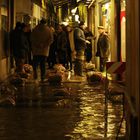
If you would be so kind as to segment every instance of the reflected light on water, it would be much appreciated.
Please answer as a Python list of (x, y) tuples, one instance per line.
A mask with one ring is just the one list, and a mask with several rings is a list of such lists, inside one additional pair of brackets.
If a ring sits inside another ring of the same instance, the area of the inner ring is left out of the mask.
[[(119, 123), (121, 119), (122, 109), (122, 105), (120, 110), (120, 106), (115, 106), (115, 107), (110, 104), (108, 104), (108, 114), (106, 117), (105, 113), (104, 94), (99, 92), (98, 93), (93, 90), (92, 91), (90, 87), (88, 88), (86, 85), (85, 90), (79, 90), (80, 98), (80, 106), (79, 104), (80, 112), (80, 121), (77, 122), (73, 131), (68, 135), (67, 136), (71, 137), (71, 140), (78, 140), (78, 138), (80, 139), (97, 140), (97, 139), (99, 140), (108, 138), (112, 140), (116, 140), (115, 139), (118, 129)], [(124, 134), (125, 132), (125, 124), (124, 122), (122, 128), (121, 133)], [(107, 120), (104, 119), (107, 118)], [(117, 119), (120, 118), (119, 120)], [(117, 114), (116, 112), (117, 110)]]
[[(93, 138), (97, 137), (102, 138), (104, 137), (104, 110), (102, 108), (101, 102), (103, 102), (103, 95), (100, 95), (100, 98), (96, 98), (97, 94), (98, 93), (94, 93), (90, 88), (88, 90), (87, 87), (86, 88), (87, 91), (85, 92), (81, 92), (80, 95), (81, 97), (80, 106), (79, 106), (81, 111), (80, 112), (80, 121), (76, 124), (71, 136), (71, 137), (75, 136), (73, 134), (77, 135), (81, 134), (82, 137), (86, 139)], [(96, 101), (96, 103), (94, 105), (95, 99)], [(87, 92), (89, 90), (92, 92)], [(99, 102), (97, 102), (98, 99)], [(98, 112), (97, 110), (98, 107)], [(88, 96), (85, 96), (86, 95)]]

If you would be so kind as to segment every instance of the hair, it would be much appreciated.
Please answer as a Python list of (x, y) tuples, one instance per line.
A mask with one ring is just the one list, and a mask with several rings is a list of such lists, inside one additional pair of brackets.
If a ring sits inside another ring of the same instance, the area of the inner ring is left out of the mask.
[(84, 25), (84, 21), (80, 21), (79, 26), (80, 26)]
[(16, 28), (21, 28), (22, 25), (21, 22), (17, 21), (19, 22), (16, 22)]
[(24, 23), (21, 23), (21, 28), (23, 29), (28, 26)]
[(45, 18), (43, 18), (40, 20), (40, 24), (46, 24), (47, 22)]

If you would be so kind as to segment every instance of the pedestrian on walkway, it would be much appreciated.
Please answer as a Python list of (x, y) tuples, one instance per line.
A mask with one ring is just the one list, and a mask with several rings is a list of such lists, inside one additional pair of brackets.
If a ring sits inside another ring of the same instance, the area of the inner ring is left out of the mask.
[(65, 29), (64, 25), (58, 25), (57, 30), (57, 53), (58, 63), (61, 64), (66, 68), (67, 60), (67, 50), (66, 46), (67, 42), (66, 32), (63, 30)]
[(102, 26), (98, 26), (98, 30), (100, 35), (99, 36), (97, 43), (97, 49), (96, 56), (100, 58), (100, 71), (102, 72), (105, 70), (105, 66), (107, 60), (108, 62), (109, 53), (110, 55), (109, 42), (109, 38), (106, 32), (105, 33), (105, 28)]
[(50, 26), (50, 30), (52, 31), (53, 35), (53, 41), (50, 47), (49, 54), (48, 58), (47, 59), (49, 69), (52, 69), (53, 68), (55, 64), (57, 64), (56, 58), (57, 48), (57, 35), (54, 27), (52, 26)]
[(83, 21), (82, 20), (79, 24), (79, 27), (76, 27), (74, 31), (74, 40), (76, 55), (75, 64), (74, 69), (75, 75), (81, 76), (85, 76), (83, 74), (83, 67), (84, 57), (86, 45), (86, 43), (90, 43), (89, 41), (85, 39), (84, 30), (84, 28), (85, 26)]
[[(73, 67), (72, 66), (72, 51), (73, 53), (72, 41), (71, 37), (72, 27), (69, 25), (67, 25), (65, 30), (67, 39), (66, 45), (67, 53), (67, 64), (66, 68), (70, 70), (71, 71)], [(70, 44), (70, 42), (71, 42), (71, 43)]]
[(26, 57), (28, 53), (29, 45), (28, 41), (25, 35), (25, 31), (26, 25), (24, 23), (18, 22), (17, 21), (15, 29), (11, 32), (11, 49), (13, 53), (14, 58), (16, 66), (16, 70), (15, 71), (19, 73), (24, 73), (24, 69), (23, 66), (26, 60)]
[(25, 63), (32, 65), (32, 55), (31, 42), (31, 25), (30, 24), (26, 24), (26, 26), (24, 30), (25, 35), (27, 39), (29, 45), (27, 57), (27, 62)]
[(87, 64), (88, 63), (91, 61), (92, 57), (92, 40), (95, 40), (96, 38), (93, 34), (89, 29), (90, 28), (86, 27), (85, 32), (85, 37), (90, 43), (91, 44), (87, 43), (86, 45), (85, 54)]
[(34, 75), (34, 79), (37, 79), (38, 78), (37, 69), (39, 65), (40, 67), (41, 77), (41, 81), (44, 82), (46, 78), (46, 60), (49, 54), (49, 51), (50, 45), (53, 41), (53, 34), (50, 29), (46, 24), (47, 23), (45, 19), (41, 19), (40, 23), (34, 28), (31, 34), (31, 41), (33, 57), (33, 65)]

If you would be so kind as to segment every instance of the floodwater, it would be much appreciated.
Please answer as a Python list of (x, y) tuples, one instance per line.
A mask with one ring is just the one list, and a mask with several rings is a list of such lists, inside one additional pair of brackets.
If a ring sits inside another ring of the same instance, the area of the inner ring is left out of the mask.
[[(104, 89), (102, 85), (89, 85), (85, 83), (65, 83), (60, 86), (51, 86), (47, 84), (38, 85), (32, 84), (28, 84), (23, 87), (18, 87), (17, 93), (16, 106), (0, 106), (0, 140), (115, 140), (117, 135), (122, 116), (122, 112), (123, 108), (121, 104), (113, 104), (110, 102), (105, 102)], [(122, 126), (120, 130), (119, 137), (124, 136), (125, 134), (125, 122), (124, 120)]]

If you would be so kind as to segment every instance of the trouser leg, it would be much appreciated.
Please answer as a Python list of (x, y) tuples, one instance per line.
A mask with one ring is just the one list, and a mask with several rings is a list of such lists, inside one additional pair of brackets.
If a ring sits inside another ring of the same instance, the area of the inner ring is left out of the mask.
[(75, 62), (74, 70), (75, 74), (75, 75), (79, 75), (79, 76), (83, 75), (83, 61), (81, 60), (76, 59)]
[(23, 66), (24, 64), (24, 60), (25, 62), (24, 58), (15, 58), (16, 68), (16, 72), (24, 72)]
[(38, 60), (38, 56), (33, 56), (33, 75), (34, 79), (37, 79), (38, 78), (37, 69), (39, 63)]
[(40, 64), (41, 76), (41, 80), (44, 80), (46, 75), (46, 56), (42, 56), (41, 59)]
[(100, 70), (101, 72), (105, 71), (106, 59), (104, 58), (100, 58)]

